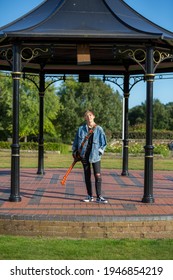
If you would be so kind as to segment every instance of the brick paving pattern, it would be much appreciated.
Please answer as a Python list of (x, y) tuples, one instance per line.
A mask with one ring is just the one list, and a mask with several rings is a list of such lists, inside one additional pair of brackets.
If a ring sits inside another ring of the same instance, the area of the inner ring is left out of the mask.
[(21, 202), (9, 202), (10, 190), (10, 170), (0, 169), (0, 234), (5, 234), (35, 236), (49, 236), (59, 238), (145, 238), (173, 238), (173, 177), (172, 172), (163, 171), (161, 172), (154, 172), (154, 196), (155, 202), (151, 204), (146, 204), (141, 202), (144, 192), (144, 175), (142, 171), (130, 171), (129, 177), (121, 176), (121, 170), (102, 170), (103, 188), (103, 196), (108, 200), (108, 204), (99, 204), (95, 202), (85, 203), (82, 200), (86, 195), (83, 173), (82, 169), (74, 169), (68, 178), (66, 185), (62, 186), (60, 182), (66, 170), (60, 169), (51, 169), (45, 170), (45, 175), (37, 175), (35, 169), (21, 169), (20, 184), (20, 193), (22, 200)]
[[(121, 176), (121, 170), (102, 170), (102, 177), (103, 182), (102, 193), (104, 197), (108, 199), (108, 204), (99, 204), (95, 202), (89, 203), (81, 202), (86, 195), (83, 173), (80, 169), (74, 169), (69, 176), (65, 186), (61, 186), (60, 182), (65, 172), (63, 169), (50, 169), (45, 171), (45, 175), (37, 175), (35, 169), (21, 169), (20, 186), (21, 202), (9, 202), (10, 190), (10, 170), (0, 170), (0, 218), (16, 216), (20, 219), (30, 218), (34, 219), (38, 219), (73, 220), (102, 220), (133, 219), (138, 220), (143, 217), (150, 219), (160, 219), (160, 216), (166, 216), (171, 219), (173, 215), (173, 176), (172, 172), (163, 171), (161, 172), (154, 172), (154, 196), (155, 202), (151, 204), (146, 204), (141, 202), (144, 190), (144, 175), (142, 171), (130, 171), (129, 177)], [(93, 181), (93, 191), (95, 195), (94, 183)]]

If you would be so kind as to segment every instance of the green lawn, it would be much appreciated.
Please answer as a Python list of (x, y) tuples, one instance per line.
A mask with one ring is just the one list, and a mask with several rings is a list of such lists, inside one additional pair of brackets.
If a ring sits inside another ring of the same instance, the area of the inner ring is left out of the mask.
[[(44, 164), (45, 168), (66, 168), (70, 166), (73, 160), (71, 154), (66, 155), (55, 153), (57, 152), (45, 152), (44, 157)], [(21, 149), (20, 156), (20, 166), (24, 168), (37, 168), (38, 164), (38, 153), (36, 152), (30, 152), (22, 151)], [(122, 157), (114, 154), (109, 154), (105, 153), (105, 154), (102, 158), (102, 168), (114, 169), (122, 169)], [(157, 170), (173, 170), (173, 161), (172, 157), (166, 158), (164, 158), (156, 156), (155, 158), (154, 156), (154, 169)], [(144, 157), (139, 157), (129, 156), (129, 170), (143, 170), (144, 168)], [(0, 153), (0, 168), (10, 168), (11, 164), (11, 151), (5, 151), (1, 150)], [(82, 167), (80, 162), (76, 164), (75, 168), (79, 168)]]
[(3, 260), (47, 260), (116, 260), (143, 260), (141, 259), (150, 260), (173, 260), (173, 240), (164, 240), (148, 240), (144, 239), (140, 240), (130, 240), (126, 239), (118, 240), (101, 239), (91, 240), (66, 240), (47, 238), (39, 238), (7, 236), (0, 236), (0, 259)]

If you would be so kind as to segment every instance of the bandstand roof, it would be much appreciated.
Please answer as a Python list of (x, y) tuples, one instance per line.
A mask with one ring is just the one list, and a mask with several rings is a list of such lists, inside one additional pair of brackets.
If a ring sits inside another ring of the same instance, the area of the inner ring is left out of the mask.
[[(135, 11), (122, 0), (46, 0), (30, 12), (11, 23), (0, 28), (0, 69), (5, 70), (9, 69), (10, 65), (3, 55), (10, 60), (10, 48), (15, 42), (21, 44), (21, 54), (24, 67), (22, 71), (35, 72), (39, 72), (41, 67), (47, 73), (74, 73), (87, 72), (95, 74), (103, 73), (106, 74), (123, 74), (128, 69), (130, 73), (140, 73), (141, 69), (135, 61), (127, 58), (126, 49), (133, 49), (139, 57), (138, 59), (142, 61), (144, 53), (137, 50), (144, 48), (150, 44), (160, 51), (169, 51), (173, 49), (173, 33), (153, 23)], [(172, 71), (173, 65), (172, 59), (168, 59), (159, 65), (157, 72)]]

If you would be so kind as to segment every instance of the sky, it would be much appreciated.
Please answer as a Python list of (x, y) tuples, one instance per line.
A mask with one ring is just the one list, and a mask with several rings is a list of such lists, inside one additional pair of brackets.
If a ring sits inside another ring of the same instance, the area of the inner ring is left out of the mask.
[[(138, 12), (153, 22), (159, 25), (164, 28), (173, 32), (173, 15), (172, 17), (173, 9), (173, 0), (166, 0), (162, 1), (156, 0), (124, 0), (126, 3)], [(42, 0), (24, 0), (26, 1), (20, 0), (0, 0), (0, 27), (9, 23), (30, 11), (31, 10), (44, 1)], [(169, 102), (173, 102), (173, 79), (162, 79), (158, 80), (155, 80), (154, 85), (154, 98), (158, 98), (163, 104), (167, 104)], [(145, 102), (146, 96), (146, 83), (142, 82), (138, 82), (132, 89), (130, 93), (129, 103), (129, 107), (131, 108), (138, 105), (141, 105), (142, 102)], [(115, 90), (118, 89), (122, 93), (120, 89), (112, 84), (111, 85)]]

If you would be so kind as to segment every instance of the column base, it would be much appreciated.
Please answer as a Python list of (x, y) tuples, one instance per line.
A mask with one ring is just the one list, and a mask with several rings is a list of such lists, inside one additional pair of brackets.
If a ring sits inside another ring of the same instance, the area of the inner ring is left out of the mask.
[(21, 202), (21, 197), (19, 196), (15, 196), (11, 195), (9, 198), (9, 201), (12, 202)]
[(45, 175), (45, 171), (39, 171), (38, 169), (37, 174), (40, 175)]
[(124, 176), (129, 176), (129, 172), (127, 171), (122, 171), (121, 175)]
[(154, 203), (154, 198), (150, 196), (146, 197), (145, 196), (142, 198), (142, 202), (145, 203)]

